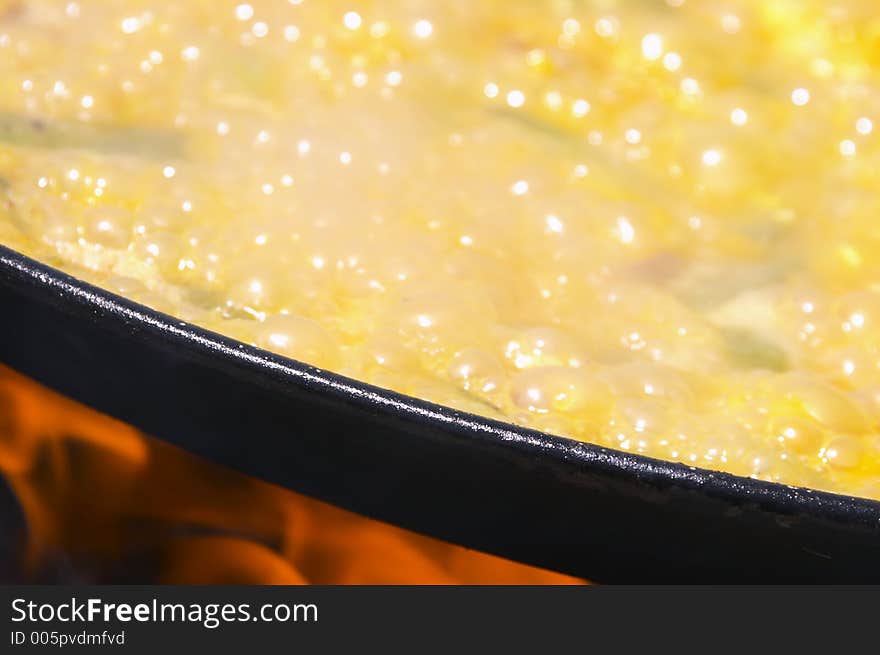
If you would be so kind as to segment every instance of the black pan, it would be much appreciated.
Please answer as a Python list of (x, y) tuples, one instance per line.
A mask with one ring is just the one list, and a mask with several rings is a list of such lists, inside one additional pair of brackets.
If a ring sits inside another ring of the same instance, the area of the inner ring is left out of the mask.
[(598, 447), (483, 418), (383, 390), (255, 348), (180, 321), (90, 285), (0, 245), (0, 361), (65, 394), (205, 458), (354, 511), (436, 537), (531, 564), (606, 582), (880, 582), (880, 502), (757, 481)]

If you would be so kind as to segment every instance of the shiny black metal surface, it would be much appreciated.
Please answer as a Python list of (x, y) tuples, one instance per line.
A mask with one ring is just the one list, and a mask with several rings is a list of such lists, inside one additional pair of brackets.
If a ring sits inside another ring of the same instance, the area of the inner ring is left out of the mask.
[(798, 582), (880, 582), (880, 502), (783, 486), (669, 463), (542, 434), (392, 393), (257, 349), (169, 317), (89, 285), (0, 246), (0, 360), (51, 387), (200, 456), (334, 504), (420, 532), (521, 561), (601, 581), (618, 582)]

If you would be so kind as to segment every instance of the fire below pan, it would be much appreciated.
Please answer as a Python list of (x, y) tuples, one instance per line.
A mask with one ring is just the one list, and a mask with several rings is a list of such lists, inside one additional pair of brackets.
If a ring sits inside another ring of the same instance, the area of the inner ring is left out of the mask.
[(0, 361), (73, 398), (209, 460), (357, 512), (439, 538), (534, 565), (606, 582), (880, 582), (880, 502), (763, 482), (611, 450), (479, 417), (390, 392), (258, 349), (180, 321), (90, 285), (0, 245)]

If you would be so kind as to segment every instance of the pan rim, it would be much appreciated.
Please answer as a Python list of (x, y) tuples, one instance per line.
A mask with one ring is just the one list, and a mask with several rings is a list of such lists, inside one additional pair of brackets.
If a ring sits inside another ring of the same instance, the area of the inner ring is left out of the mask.
[(60, 303), (88, 308), (102, 315), (121, 317), (130, 325), (200, 354), (226, 358), (239, 371), (265, 384), (268, 374), (282, 381), (368, 411), (383, 413), (398, 421), (419, 422), (458, 438), (475, 439), (536, 457), (536, 465), (545, 457), (566, 464), (573, 471), (598, 471), (661, 489), (677, 488), (687, 492), (696, 492), (735, 506), (751, 505), (771, 513), (789, 516), (806, 515), (835, 524), (880, 532), (880, 501), (866, 498), (760, 480), (645, 456), (550, 434), (466, 412), (389, 390), (263, 350), (161, 312), (101, 288), (0, 244), (0, 285), (43, 287), (57, 293)]

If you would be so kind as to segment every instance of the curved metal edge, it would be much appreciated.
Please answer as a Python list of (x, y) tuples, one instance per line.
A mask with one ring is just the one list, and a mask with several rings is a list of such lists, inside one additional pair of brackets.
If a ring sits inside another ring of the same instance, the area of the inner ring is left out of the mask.
[(180, 343), (190, 349), (237, 362), (240, 372), (250, 375), (257, 384), (278, 384), (275, 380), (267, 381), (264, 376), (268, 370), (289, 384), (320, 393), (371, 412), (385, 413), (405, 422), (431, 422), (459, 438), (502, 444), (508, 449), (537, 458), (549, 458), (566, 465), (574, 475), (585, 468), (633, 478), (658, 489), (671, 488), (697, 492), (733, 505), (750, 505), (775, 514), (790, 516), (807, 514), (820, 519), (849, 526), (858, 525), (880, 534), (880, 501), (763, 481), (628, 453), (552, 435), (468, 413), (387, 390), (268, 352), (172, 317), (85, 282), (6, 247), (0, 244), (0, 282), (37, 285), (52, 289), (63, 302), (92, 307), (96, 312), (113, 314), (164, 339)]

